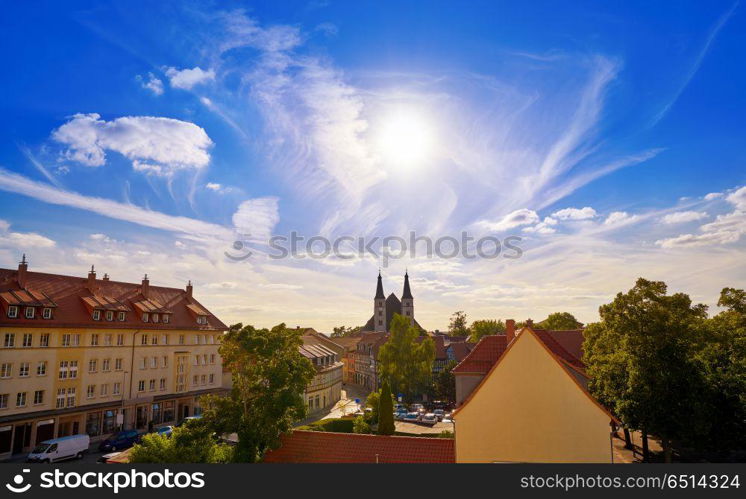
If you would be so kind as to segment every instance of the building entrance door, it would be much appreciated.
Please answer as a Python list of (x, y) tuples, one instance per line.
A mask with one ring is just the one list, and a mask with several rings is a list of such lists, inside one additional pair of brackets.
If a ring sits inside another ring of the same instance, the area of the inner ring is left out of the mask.
[(15, 432), (14, 436), (12, 453), (17, 454), (23, 452), (24, 447), (28, 447), (30, 445), (31, 435), (31, 431), (32, 427), (31, 423), (15, 425)]
[(39, 422), (37, 425), (37, 429), (35, 443), (37, 445), (43, 441), (55, 438), (54, 437), (54, 420), (50, 421)]

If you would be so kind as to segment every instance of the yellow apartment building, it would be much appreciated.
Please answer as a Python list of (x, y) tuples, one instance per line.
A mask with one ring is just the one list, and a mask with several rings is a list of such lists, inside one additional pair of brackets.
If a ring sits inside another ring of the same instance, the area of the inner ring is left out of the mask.
[(74, 434), (88, 433), (94, 441), (122, 428), (146, 429), (173, 422), (200, 412), (198, 397), (204, 394), (222, 392), (222, 364), (218, 352), (220, 338), (227, 327), (193, 298), (191, 282), (184, 289), (150, 286), (147, 274), (140, 283), (113, 282), (107, 275), (98, 280), (93, 267), (86, 278), (31, 272), (24, 257), (17, 269), (0, 269), (0, 460), (27, 451), (43, 440)]

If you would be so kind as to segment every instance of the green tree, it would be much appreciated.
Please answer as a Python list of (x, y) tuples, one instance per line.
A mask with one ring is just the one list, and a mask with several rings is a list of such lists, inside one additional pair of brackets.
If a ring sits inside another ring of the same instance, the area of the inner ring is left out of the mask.
[(451, 370), (457, 365), (457, 361), (450, 361), (444, 368), (443, 370), (433, 375), (433, 393), (437, 400), (447, 401), (453, 403), (456, 399), (455, 377)]
[(584, 344), (585, 360), (591, 380), (589, 386), (592, 393), (615, 412), (628, 427), (660, 437), (667, 463), (671, 461), (673, 441), (691, 439), (703, 430), (701, 422), (706, 421), (701, 395), (704, 385), (698, 364), (694, 359), (698, 334), (706, 314), (706, 306), (693, 305), (688, 295), (681, 293), (668, 295), (665, 283), (640, 279), (628, 293), (619, 293), (611, 303), (600, 307), (601, 323), (587, 327)]
[(360, 434), (371, 434), (371, 427), (369, 423), (365, 419), (363, 416), (359, 416), (354, 420), (353, 429), (353, 433)]
[(378, 434), (383, 435), (393, 435), (395, 431), (395, 425), (393, 415), (393, 400), (389, 384), (386, 380), (384, 380), (380, 391), (380, 397), (378, 421)]
[(429, 385), (435, 354), (435, 346), (433, 340), (427, 336), (418, 340), (419, 331), (416, 327), (411, 325), (409, 319), (395, 313), (390, 326), (390, 335), (387, 341), (379, 350), (378, 359), (381, 378), (388, 380), (394, 393), (402, 393), (409, 399), (419, 390), (425, 389)]
[(462, 311), (458, 311), (453, 313), (450, 319), (449, 326), (449, 334), (456, 336), (467, 336), (469, 332), (467, 325), (467, 318), (466, 314)]
[(234, 459), (241, 462), (258, 462), (267, 450), (278, 447), (281, 435), (292, 428), (293, 423), (305, 417), (306, 411), (303, 394), (315, 371), (310, 361), (298, 353), (302, 342), (299, 330), (287, 328), (283, 323), (269, 330), (235, 324), (221, 341), (220, 352), (224, 366), (232, 373), (233, 387), (229, 397), (208, 396), (202, 398), (205, 409), (203, 420), (219, 434), (235, 433), (239, 436)]
[(368, 394), (366, 398), (365, 405), (366, 408), (370, 409), (370, 411), (366, 411), (365, 415), (365, 419), (369, 424), (373, 425), (378, 423), (379, 419), (380, 400), (381, 392), (379, 389), (378, 391), (374, 391)]
[(334, 327), (332, 333), (329, 337), (335, 338), (352, 336), (361, 330), (361, 327), (352, 327), (340, 326), (338, 327)]
[(226, 463), (232, 461), (234, 448), (230, 445), (218, 443), (213, 431), (209, 426), (199, 421), (193, 421), (188, 424), (174, 429), (170, 437), (153, 433), (144, 436), (141, 443), (135, 445), (129, 455), (129, 462), (134, 463)]
[(469, 328), (469, 334), (468, 341), (474, 343), (478, 342), (484, 336), (501, 334), (505, 332), (505, 323), (501, 320), (475, 320)]
[(536, 328), (554, 330), (569, 330), (578, 329), (583, 326), (573, 315), (567, 312), (557, 312), (549, 315), (547, 319), (538, 323)]

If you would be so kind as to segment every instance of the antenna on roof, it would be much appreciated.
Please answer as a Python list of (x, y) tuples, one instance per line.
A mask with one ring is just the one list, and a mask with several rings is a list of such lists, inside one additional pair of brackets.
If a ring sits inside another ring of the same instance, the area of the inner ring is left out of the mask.
[(26, 257), (25, 253), (23, 253), (21, 262), (19, 263), (23, 264), (27, 264)]
[(144, 280), (148, 280), (148, 276), (146, 272), (144, 275), (144, 279), (143, 277)]
[(91, 272), (95, 272), (94, 265), (92, 265), (91, 268)]

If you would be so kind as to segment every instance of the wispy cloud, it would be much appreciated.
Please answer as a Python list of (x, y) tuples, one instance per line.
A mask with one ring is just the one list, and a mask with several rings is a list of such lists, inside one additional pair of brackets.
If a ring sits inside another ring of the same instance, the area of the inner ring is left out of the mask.
[(165, 73), (169, 80), (171, 87), (187, 90), (190, 90), (194, 87), (215, 80), (215, 71), (211, 69), (207, 70), (204, 70), (197, 66), (191, 69), (179, 69), (172, 67), (165, 68)]
[(158, 78), (151, 72), (147, 74), (147, 79), (141, 75), (137, 75), (136, 78), (141, 84), (142, 88), (146, 89), (152, 92), (154, 95), (159, 96), (164, 93), (163, 82)]

